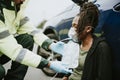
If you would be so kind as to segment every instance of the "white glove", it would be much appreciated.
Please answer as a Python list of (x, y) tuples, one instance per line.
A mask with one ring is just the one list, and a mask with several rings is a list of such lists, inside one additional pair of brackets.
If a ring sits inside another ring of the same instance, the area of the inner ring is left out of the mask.
[(65, 43), (60, 41), (56, 43), (52, 43), (49, 47), (53, 52), (63, 55), (64, 51), (64, 45)]
[(72, 73), (72, 70), (70, 70), (66, 67), (68, 66), (59, 61), (51, 61), (50, 64), (50, 69), (51, 69), (59, 73), (63, 73), (67, 74)]

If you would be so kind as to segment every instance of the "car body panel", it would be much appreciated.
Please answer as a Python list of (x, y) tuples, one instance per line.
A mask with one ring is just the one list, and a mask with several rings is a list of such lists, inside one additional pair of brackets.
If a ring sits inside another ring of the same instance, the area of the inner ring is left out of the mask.
[[(74, 4), (70, 5), (67, 9), (66, 7), (65, 11), (61, 12), (61, 13), (54, 17), (49, 20), (48, 19), (48, 23), (47, 21), (43, 29), (43, 32), (46, 34), (51, 33), (51, 32), (55, 34), (56, 34), (56, 37), (57, 35), (59, 40), (66, 38), (67, 36), (68, 38), (67, 34), (70, 27), (71, 27), (71, 23), (74, 16), (79, 12), (79, 6), (75, 5), (77, 4)], [(68, 23), (70, 23), (70, 24), (66, 25), (63, 24), (67, 22)], [(65, 34), (65, 36), (62, 35)]]

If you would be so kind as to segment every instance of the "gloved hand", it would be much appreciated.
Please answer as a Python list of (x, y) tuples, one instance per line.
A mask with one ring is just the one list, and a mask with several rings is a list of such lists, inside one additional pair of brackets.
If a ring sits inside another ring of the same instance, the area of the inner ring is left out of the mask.
[(49, 48), (51, 49), (49, 50), (53, 50), (52, 51), (62, 55), (64, 54), (64, 45), (65, 43), (60, 41), (59, 42), (50, 44)]
[(62, 63), (63, 62), (57, 61), (51, 61), (50, 64), (50, 69), (51, 69), (59, 73), (63, 73), (68, 74), (72, 73), (72, 70), (69, 70), (67, 67), (67, 65)]

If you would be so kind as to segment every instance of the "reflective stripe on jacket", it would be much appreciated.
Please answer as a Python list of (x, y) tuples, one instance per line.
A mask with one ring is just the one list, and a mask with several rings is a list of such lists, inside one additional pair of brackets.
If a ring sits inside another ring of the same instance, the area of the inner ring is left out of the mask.
[[(11, 10), (6, 8), (3, 8), (3, 12), (5, 21), (0, 20), (0, 52), (5, 55), (12, 59), (13, 60), (29, 66), (36, 67), (41, 66), (39, 65), (43, 66), (47, 64), (47, 61), (42, 58), (41, 57), (26, 49), (25, 49), (19, 44), (17, 42), (13, 35), (16, 34), (22, 34), (27, 33), (33, 35), (33, 37), (36, 43), (40, 45), (41, 46), (43, 42), (47, 39), (49, 38), (43, 34), (43, 33), (38, 30), (28, 22), (26, 18), (26, 17), (23, 16), (25, 5), (27, 4), (28, 0), (24, 0), (26, 1), (21, 5), (20, 9), (17, 13), (17, 15), (15, 10)], [(11, 5), (14, 5), (12, 1)], [(26, 21), (24, 21), (25, 19)], [(44, 62), (46, 63), (43, 63)]]

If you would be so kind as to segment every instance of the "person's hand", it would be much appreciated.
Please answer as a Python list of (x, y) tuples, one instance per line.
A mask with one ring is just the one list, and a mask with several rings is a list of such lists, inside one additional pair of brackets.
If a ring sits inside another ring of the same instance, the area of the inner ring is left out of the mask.
[(51, 69), (59, 73), (63, 73), (68, 74), (72, 73), (72, 70), (69, 70), (67, 67), (67, 65), (62, 63), (63, 62), (57, 61), (51, 61), (50, 63), (50, 67), (49, 65), (50, 69)]
[(56, 53), (63, 55), (64, 51), (64, 44), (66, 43), (59, 41), (61, 42), (58, 42), (50, 44), (49, 49)]
[(63, 77), (62, 80), (68, 80), (68, 77)]

